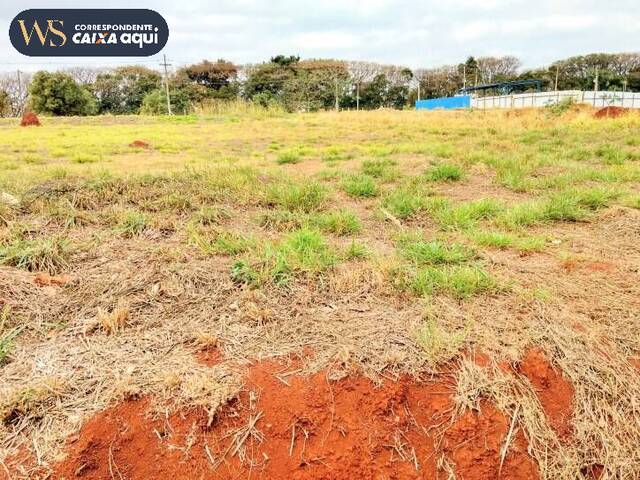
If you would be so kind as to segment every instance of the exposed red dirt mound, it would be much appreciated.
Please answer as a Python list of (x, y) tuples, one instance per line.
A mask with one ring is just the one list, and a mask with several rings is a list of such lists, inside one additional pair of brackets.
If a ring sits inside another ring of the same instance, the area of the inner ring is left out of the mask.
[(25, 112), (22, 116), (21, 122), (20, 125), (24, 127), (29, 126), (40, 126), (41, 124), (36, 114), (32, 112)]
[(147, 149), (150, 148), (150, 144), (144, 141), (140, 140), (135, 140), (129, 144), (130, 147), (137, 148)]
[(627, 108), (612, 106), (608, 106), (603, 108), (602, 108), (595, 112), (594, 115), (595, 118), (615, 118), (625, 114), (631, 110)]
[(566, 439), (572, 434), (571, 420), (574, 404), (574, 389), (570, 382), (563, 377), (561, 373), (553, 368), (549, 363), (542, 352), (536, 349), (531, 349), (527, 353), (518, 367), (519, 372), (527, 377), (534, 387), (552, 429), (558, 434), (561, 439)]
[(453, 426), (445, 432), (443, 448), (447, 458), (454, 463), (457, 478), (468, 479), (512, 479), (539, 478), (539, 472), (537, 466), (527, 454), (527, 442), (522, 430), (517, 430), (512, 436), (508, 452), (500, 466), (501, 451), (511, 426), (507, 418), (494, 407), (486, 403), (481, 406), (480, 412), (469, 412), (458, 418)]
[(438, 463), (444, 453), (448, 464), (466, 480), (494, 479), (499, 471), (503, 479), (538, 479), (538, 468), (527, 454), (524, 435), (517, 433), (500, 471), (500, 451), (510, 425), (503, 415), (487, 404), (480, 412), (465, 413), (448, 431), (453, 389), (449, 377), (423, 384), (403, 377), (397, 382), (387, 381), (378, 387), (361, 376), (330, 382), (324, 372), (306, 378), (295, 375), (295, 367), (284, 367), (275, 363), (262, 363), (250, 369), (246, 387), (237, 400), (222, 409), (211, 427), (207, 428), (207, 418), (204, 412), (179, 412), (166, 418), (151, 419), (148, 414), (150, 399), (132, 400), (107, 410), (85, 424), (76, 440), (69, 444), (67, 459), (56, 466), (52, 478), (106, 479), (111, 478), (146, 479), (231, 479), (247, 477), (269, 479), (431, 479), (445, 475)]

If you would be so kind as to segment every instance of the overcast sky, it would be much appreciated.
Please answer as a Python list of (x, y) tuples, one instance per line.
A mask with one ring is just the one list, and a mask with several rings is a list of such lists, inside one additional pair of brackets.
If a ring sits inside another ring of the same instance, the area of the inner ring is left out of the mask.
[[(304, 58), (329, 58), (366, 60), (417, 67), (431, 67), (463, 61), (469, 55), (516, 55), (526, 67), (542, 66), (560, 58), (593, 52), (617, 52), (640, 51), (640, 0), (540, 0), (536, 1), (512, 0), (363, 0), (358, 2), (349, 0), (195, 0), (125, 1), (103, 0), (91, 6), (103, 8), (153, 8), (166, 18), (170, 31), (170, 39), (163, 52), (178, 66), (203, 59), (227, 58), (237, 63), (253, 63), (263, 61), (276, 54), (297, 54)], [(159, 59), (99, 58), (28, 58), (14, 51), (5, 32), (0, 41), (0, 70), (30, 70), (88, 64), (105, 65), (124, 63), (143, 63), (153, 67)], [(3, 0), (0, 6), (0, 20), (6, 33), (13, 17), (25, 8), (81, 8), (88, 5), (86, 1), (58, 0)]]

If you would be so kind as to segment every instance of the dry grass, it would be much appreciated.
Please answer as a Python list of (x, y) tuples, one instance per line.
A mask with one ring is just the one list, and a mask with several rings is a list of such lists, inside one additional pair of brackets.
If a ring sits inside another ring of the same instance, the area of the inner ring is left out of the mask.
[[(0, 211), (0, 302), (11, 307), (11, 330), (21, 328), (0, 371), (0, 459), (8, 459), (22, 449), (36, 458), (35, 466), (24, 465), (18, 476), (32, 478), (36, 467), (44, 471), (60, 455), (62, 439), (75, 432), (83, 420), (111, 404), (134, 395), (151, 394), (161, 408), (204, 408), (212, 415), (242, 388), (243, 369), (255, 360), (314, 352), (303, 359), (305, 372), (328, 369), (330, 379), (359, 371), (375, 379), (439, 373), (447, 362), (458, 360), (456, 414), (490, 400), (511, 419), (511, 432), (524, 431), (544, 479), (574, 479), (585, 466), (604, 465), (603, 479), (634, 479), (640, 469), (640, 377), (628, 359), (640, 357), (640, 246), (640, 210), (630, 208), (640, 181), (640, 168), (632, 159), (638, 148), (625, 142), (640, 126), (637, 115), (596, 122), (584, 111), (550, 119), (537, 112), (428, 113), (394, 112), (294, 115), (237, 112), (236, 116), (192, 117), (183, 120), (131, 117), (108, 119), (51, 119), (35, 134), (0, 121), (0, 187), (21, 199), (20, 207)], [(516, 363), (531, 346), (537, 346), (575, 387), (574, 442), (563, 445), (551, 429), (530, 383), (495, 367), (498, 361)], [(455, 288), (413, 289), (402, 283), (420, 268), (432, 279), (448, 279)], [(70, 273), (70, 283), (36, 288), (31, 269)], [(491, 280), (491, 288), (474, 289), (476, 276), (445, 277), (457, 262)], [(223, 355), (221, 364), (209, 368), (196, 362), (197, 352), (216, 347)], [(103, 158), (102, 163), (79, 164), (53, 153), (61, 149)], [(238, 282), (238, 261), (274, 281)], [(246, 435), (261, 438), (254, 422), (235, 432), (235, 455), (240, 455)], [(494, 364), (481, 368), (463, 357), (471, 349), (489, 353)], [(16, 152), (43, 157), (43, 165), (20, 164), (6, 170)], [(605, 143), (615, 146), (616, 165), (605, 164), (597, 149)], [(132, 152), (127, 145), (135, 138), (147, 138), (155, 149)], [(305, 150), (295, 164), (277, 165), (281, 153)], [(46, 248), (46, 239), (58, 239), (65, 248)], [(409, 245), (401, 240), (416, 230), (421, 236)], [(364, 246), (367, 255), (355, 255), (353, 245)], [(447, 459), (441, 459), (443, 471), (452, 471)]]

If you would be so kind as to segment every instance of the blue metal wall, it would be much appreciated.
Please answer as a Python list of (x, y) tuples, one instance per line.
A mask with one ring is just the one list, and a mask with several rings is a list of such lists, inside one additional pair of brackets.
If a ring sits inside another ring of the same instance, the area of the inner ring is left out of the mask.
[(470, 108), (471, 102), (471, 96), (465, 95), (460, 96), (448, 97), (416, 101), (416, 109), (447, 109), (466, 108)]

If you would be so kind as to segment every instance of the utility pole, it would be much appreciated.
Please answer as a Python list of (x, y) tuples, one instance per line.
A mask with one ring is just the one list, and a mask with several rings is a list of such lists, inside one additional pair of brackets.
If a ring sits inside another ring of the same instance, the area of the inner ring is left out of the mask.
[(17, 109), (16, 111), (19, 116), (22, 112), (22, 103), (23, 105), (22, 96), (22, 88), (21, 77), (21, 73), (19, 69), (17, 69), (18, 94), (18, 100)]
[(359, 105), (360, 97), (359, 93), (360, 89), (360, 84), (359, 80), (356, 84), (356, 108), (358, 112), (359, 110)]
[(554, 91), (558, 91), (558, 86), (559, 70), (559, 66), (556, 66), (556, 70)]
[(167, 67), (172, 65), (168, 63), (167, 64), (166, 54), (163, 54), (163, 61), (160, 65), (164, 67), (164, 75), (165, 87), (167, 103), (167, 110), (169, 115), (172, 115), (171, 103), (170, 98), (168, 78), (168, 72)]

